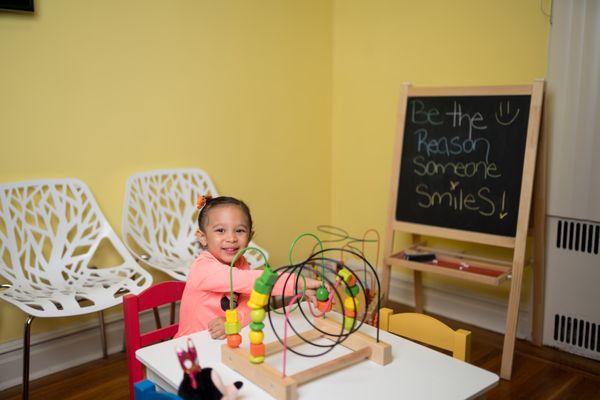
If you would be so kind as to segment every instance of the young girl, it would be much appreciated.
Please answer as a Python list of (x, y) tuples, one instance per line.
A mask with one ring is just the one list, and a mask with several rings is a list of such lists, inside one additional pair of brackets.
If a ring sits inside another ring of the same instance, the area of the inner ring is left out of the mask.
[[(179, 329), (175, 337), (186, 335), (207, 329), (213, 339), (226, 339), (224, 327), (225, 313), (230, 307), (230, 264), (239, 250), (247, 246), (253, 235), (251, 214), (249, 209), (244, 202), (231, 197), (220, 196), (213, 199), (201, 197), (198, 203), (200, 210), (198, 221), (199, 229), (197, 233), (198, 240), (204, 250), (191, 266), (180, 307)], [(247, 262), (243, 256), (237, 259), (233, 269), (233, 288), (238, 317), (243, 327), (250, 322), (250, 310), (247, 304), (256, 279), (262, 274), (262, 270), (250, 270)], [(313, 300), (314, 290), (321, 286), (321, 281), (306, 278), (306, 295)], [(278, 280), (273, 289), (273, 294), (281, 295), (287, 278), (283, 276)], [(285, 295), (293, 295), (296, 285), (295, 277), (291, 276), (287, 283)], [(298, 286), (303, 286), (301, 280)]]

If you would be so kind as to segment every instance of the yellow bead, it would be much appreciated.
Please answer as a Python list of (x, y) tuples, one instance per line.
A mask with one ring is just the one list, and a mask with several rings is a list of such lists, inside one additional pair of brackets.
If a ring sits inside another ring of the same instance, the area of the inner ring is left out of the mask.
[(258, 305), (249, 300), (247, 303), (248, 307), (253, 310), (263, 309), (263, 306)]
[(339, 278), (343, 279), (345, 282), (349, 282), (348, 281), (352, 275), (352, 274), (348, 269), (344, 268), (342, 268), (337, 274)]
[(251, 355), (249, 359), (251, 363), (255, 364), (259, 364), (264, 362), (265, 357), (263, 356), (256, 356), (258, 357), (252, 356)]
[(250, 313), (251, 320), (254, 322), (262, 322), (265, 318), (266, 313), (264, 309), (262, 308), (258, 308), (260, 309), (253, 309)]
[(358, 298), (348, 297), (346, 297), (344, 301), (344, 308), (347, 309), (355, 311), (359, 304)]
[[(355, 318), (348, 317), (344, 317), (344, 328), (349, 331), (351, 331), (353, 323), (354, 323), (355, 319)], [(356, 325), (355, 326), (356, 328)]]
[(261, 307), (265, 307), (268, 303), (269, 295), (267, 294), (263, 294), (259, 293), (254, 290), (252, 290), (250, 298), (249, 303), (251, 302)]
[(236, 308), (232, 310), (226, 310), (225, 315), (226, 313), (226, 322), (235, 323), (233, 322), (238, 322), (238, 317)]
[(263, 341), (264, 337), (264, 333), (261, 331), (250, 331), (249, 336), (250, 342), (253, 344), (261, 344)]

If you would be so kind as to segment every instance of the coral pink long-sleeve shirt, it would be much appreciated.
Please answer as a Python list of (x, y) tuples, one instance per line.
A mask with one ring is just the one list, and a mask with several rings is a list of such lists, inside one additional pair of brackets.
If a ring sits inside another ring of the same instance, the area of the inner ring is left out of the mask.
[[(224, 317), (226, 312), (221, 309), (221, 299), (225, 294), (228, 298), (230, 294), (230, 266), (222, 263), (218, 260), (208, 251), (203, 251), (197, 259), (192, 263), (180, 304), (179, 328), (175, 338), (207, 329), (210, 321), (218, 317)], [(262, 274), (262, 270), (250, 270), (249, 265), (244, 257), (240, 257), (233, 269), (233, 291), (239, 293), (237, 312), (241, 325), (246, 326), (250, 320), (250, 310), (247, 304), (256, 279)], [(286, 287), (286, 295), (293, 295), (296, 282), (295, 276), (291, 276), (286, 286), (286, 279), (282, 277), (278, 280), (273, 289), (273, 294), (280, 295)]]

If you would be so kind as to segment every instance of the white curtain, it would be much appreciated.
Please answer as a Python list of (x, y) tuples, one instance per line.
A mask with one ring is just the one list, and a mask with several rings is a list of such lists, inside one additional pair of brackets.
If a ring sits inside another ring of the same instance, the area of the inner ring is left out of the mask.
[(545, 109), (545, 132), (548, 136), (548, 214), (551, 215), (600, 222), (600, 0), (555, 0), (553, 3), (549, 53), (549, 59)]

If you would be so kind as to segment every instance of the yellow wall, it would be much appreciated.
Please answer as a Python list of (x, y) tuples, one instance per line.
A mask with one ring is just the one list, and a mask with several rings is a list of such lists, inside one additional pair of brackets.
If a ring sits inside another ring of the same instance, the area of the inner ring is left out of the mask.
[[(412, 1), (384, 0), (339, 0), (334, 2), (333, 58), (332, 173), (332, 222), (352, 232), (360, 232), (373, 227), (383, 233), (386, 225), (396, 117), (400, 83), (409, 82), (416, 86), (500, 85), (532, 83), (533, 79), (545, 77), (549, 20), (540, 10), (540, 0), (484, 1), (480, 0), (460, 1), (434, 0)], [(495, 296), (501, 296), (508, 286), (492, 291), (480, 285), (468, 285), (477, 290)], [(543, 1), (545, 10), (549, 10), (549, 1)]]
[[(0, 182), (56, 177), (78, 177), (89, 185), (112, 226), (120, 233), (124, 188), (127, 177), (134, 172), (160, 168), (199, 167), (208, 172), (220, 193), (246, 199), (256, 220), (257, 242), (269, 250), (276, 265), (285, 262), (289, 245), (296, 234), (330, 220), (331, 3), (327, 1), (264, 0), (256, 1), (173, 0), (101, 1), (55, 0), (36, 2), (36, 15), (0, 13)], [(21, 337), (24, 315), (13, 306), (0, 302), (0, 343)], [(35, 320), (33, 333), (72, 323), (76, 320)]]

